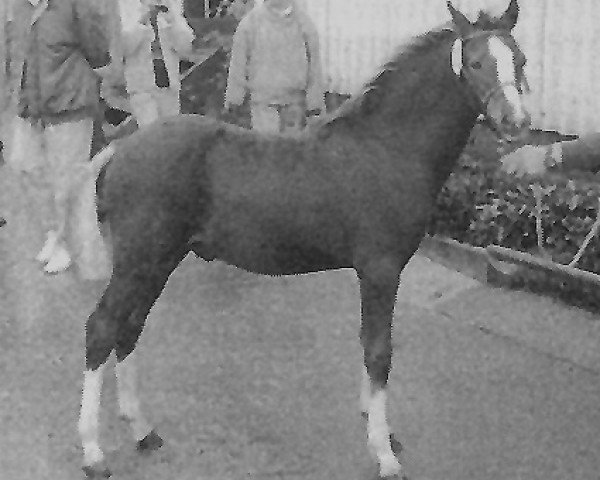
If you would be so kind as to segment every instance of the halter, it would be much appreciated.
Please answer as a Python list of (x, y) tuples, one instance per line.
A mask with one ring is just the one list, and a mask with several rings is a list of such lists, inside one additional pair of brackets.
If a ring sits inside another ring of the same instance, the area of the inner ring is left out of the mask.
[(465, 37), (460, 38), (462, 51), (462, 61), (460, 73), (460, 79), (466, 83), (476, 99), (478, 111), (484, 115), (485, 121), (492, 130), (502, 138), (502, 131), (499, 125), (497, 125), (495, 120), (488, 115), (488, 106), (492, 99), (501, 91), (506, 87), (513, 86), (519, 91), (521, 91), (516, 81), (510, 82), (504, 82), (491, 88), (481, 97), (477, 93), (478, 89), (470, 82), (464, 72), (465, 68), (464, 59), (464, 47), (466, 42), (470, 40), (483, 37), (499, 36), (506, 36), (506, 32), (499, 30), (488, 30), (475, 32)]
[(519, 90), (516, 82), (504, 82), (490, 89), (483, 97), (480, 102), (484, 110), (487, 111), (487, 106), (488, 108), (489, 103), (499, 91), (501, 91), (504, 87), (513, 86), (518, 90)]

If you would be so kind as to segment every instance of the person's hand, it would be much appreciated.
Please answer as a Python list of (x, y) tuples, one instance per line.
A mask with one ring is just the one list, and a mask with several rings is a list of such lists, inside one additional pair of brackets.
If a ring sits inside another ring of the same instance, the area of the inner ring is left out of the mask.
[(232, 122), (238, 116), (241, 106), (229, 103), (225, 103), (223, 109), (221, 113), (221, 118), (225, 121)]
[(546, 146), (534, 146), (526, 145), (504, 156), (500, 159), (502, 168), (505, 172), (519, 176), (529, 175), (536, 176), (542, 176), (547, 170), (548, 166), (548, 159), (550, 154), (549, 149), (552, 147)]
[(168, 12), (169, 10), (167, 6), (160, 4), (155, 4), (153, 3), (148, 5), (146, 9), (140, 18), (139, 22), (145, 25), (153, 18), (157, 18), (159, 12)]
[(138, 22), (144, 25), (148, 25), (149, 22), (154, 10), (152, 7), (148, 7), (143, 13)]

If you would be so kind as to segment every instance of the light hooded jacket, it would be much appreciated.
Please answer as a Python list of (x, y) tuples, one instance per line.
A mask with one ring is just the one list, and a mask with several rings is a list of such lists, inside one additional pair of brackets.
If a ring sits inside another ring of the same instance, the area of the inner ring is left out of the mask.
[(110, 61), (108, 41), (104, 19), (96, 7), (96, 0), (46, 0), (39, 0), (46, 5), (34, 13), (31, 26), (26, 37), (25, 57), (18, 100), (18, 113), (20, 117), (44, 121), (48, 123), (59, 123), (95, 116), (99, 105), (99, 87), (98, 78), (93, 69), (106, 65)]
[[(121, 52), (124, 65), (125, 79), (129, 95), (140, 93), (150, 93), (156, 89), (151, 45), (154, 38), (154, 32), (150, 23), (144, 24), (140, 23), (140, 19), (146, 10), (139, 0), (119, 0), (121, 28)], [(166, 3), (170, 11), (159, 13), (157, 18), (159, 37), (163, 56), (169, 79), (169, 88), (179, 92), (181, 84), (180, 79), (179, 65), (180, 59), (188, 57), (192, 52), (192, 43), (195, 37), (193, 30), (188, 24), (183, 14), (183, 6), (181, 1), (173, 0)]]
[(306, 106), (308, 110), (324, 109), (324, 93), (318, 35), (314, 26), (306, 13), (296, 7), (287, 15), (276, 12), (265, 3), (253, 8), (241, 21), (234, 36), (225, 100), (225, 105), (241, 105), (249, 92), (252, 103), (283, 105), (298, 101), (299, 95), (306, 96)]

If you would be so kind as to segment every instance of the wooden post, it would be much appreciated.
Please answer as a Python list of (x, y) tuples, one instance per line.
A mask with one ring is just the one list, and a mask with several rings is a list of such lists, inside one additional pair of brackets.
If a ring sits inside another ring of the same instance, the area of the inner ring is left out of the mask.
[(204, 14), (205, 18), (208, 18), (210, 14), (210, 0), (204, 0)]

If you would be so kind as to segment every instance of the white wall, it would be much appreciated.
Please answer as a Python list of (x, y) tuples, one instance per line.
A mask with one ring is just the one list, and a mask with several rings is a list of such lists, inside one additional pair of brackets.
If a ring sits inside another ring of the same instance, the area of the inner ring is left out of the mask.
[[(600, 0), (520, 0), (521, 12), (515, 35), (528, 59), (526, 70), (532, 89), (532, 95), (528, 102), (535, 127), (557, 130), (567, 133), (582, 133), (600, 130), (600, 96), (596, 86), (600, 79)], [(354, 93), (376, 73), (378, 69), (400, 44), (449, 20), (445, 0), (303, 0), (320, 33), (322, 44), (324, 69), (329, 90), (341, 93)], [(501, 13), (508, 4), (508, 0), (455, 0), (455, 5), (473, 18), (482, 4), (491, 13)]]

